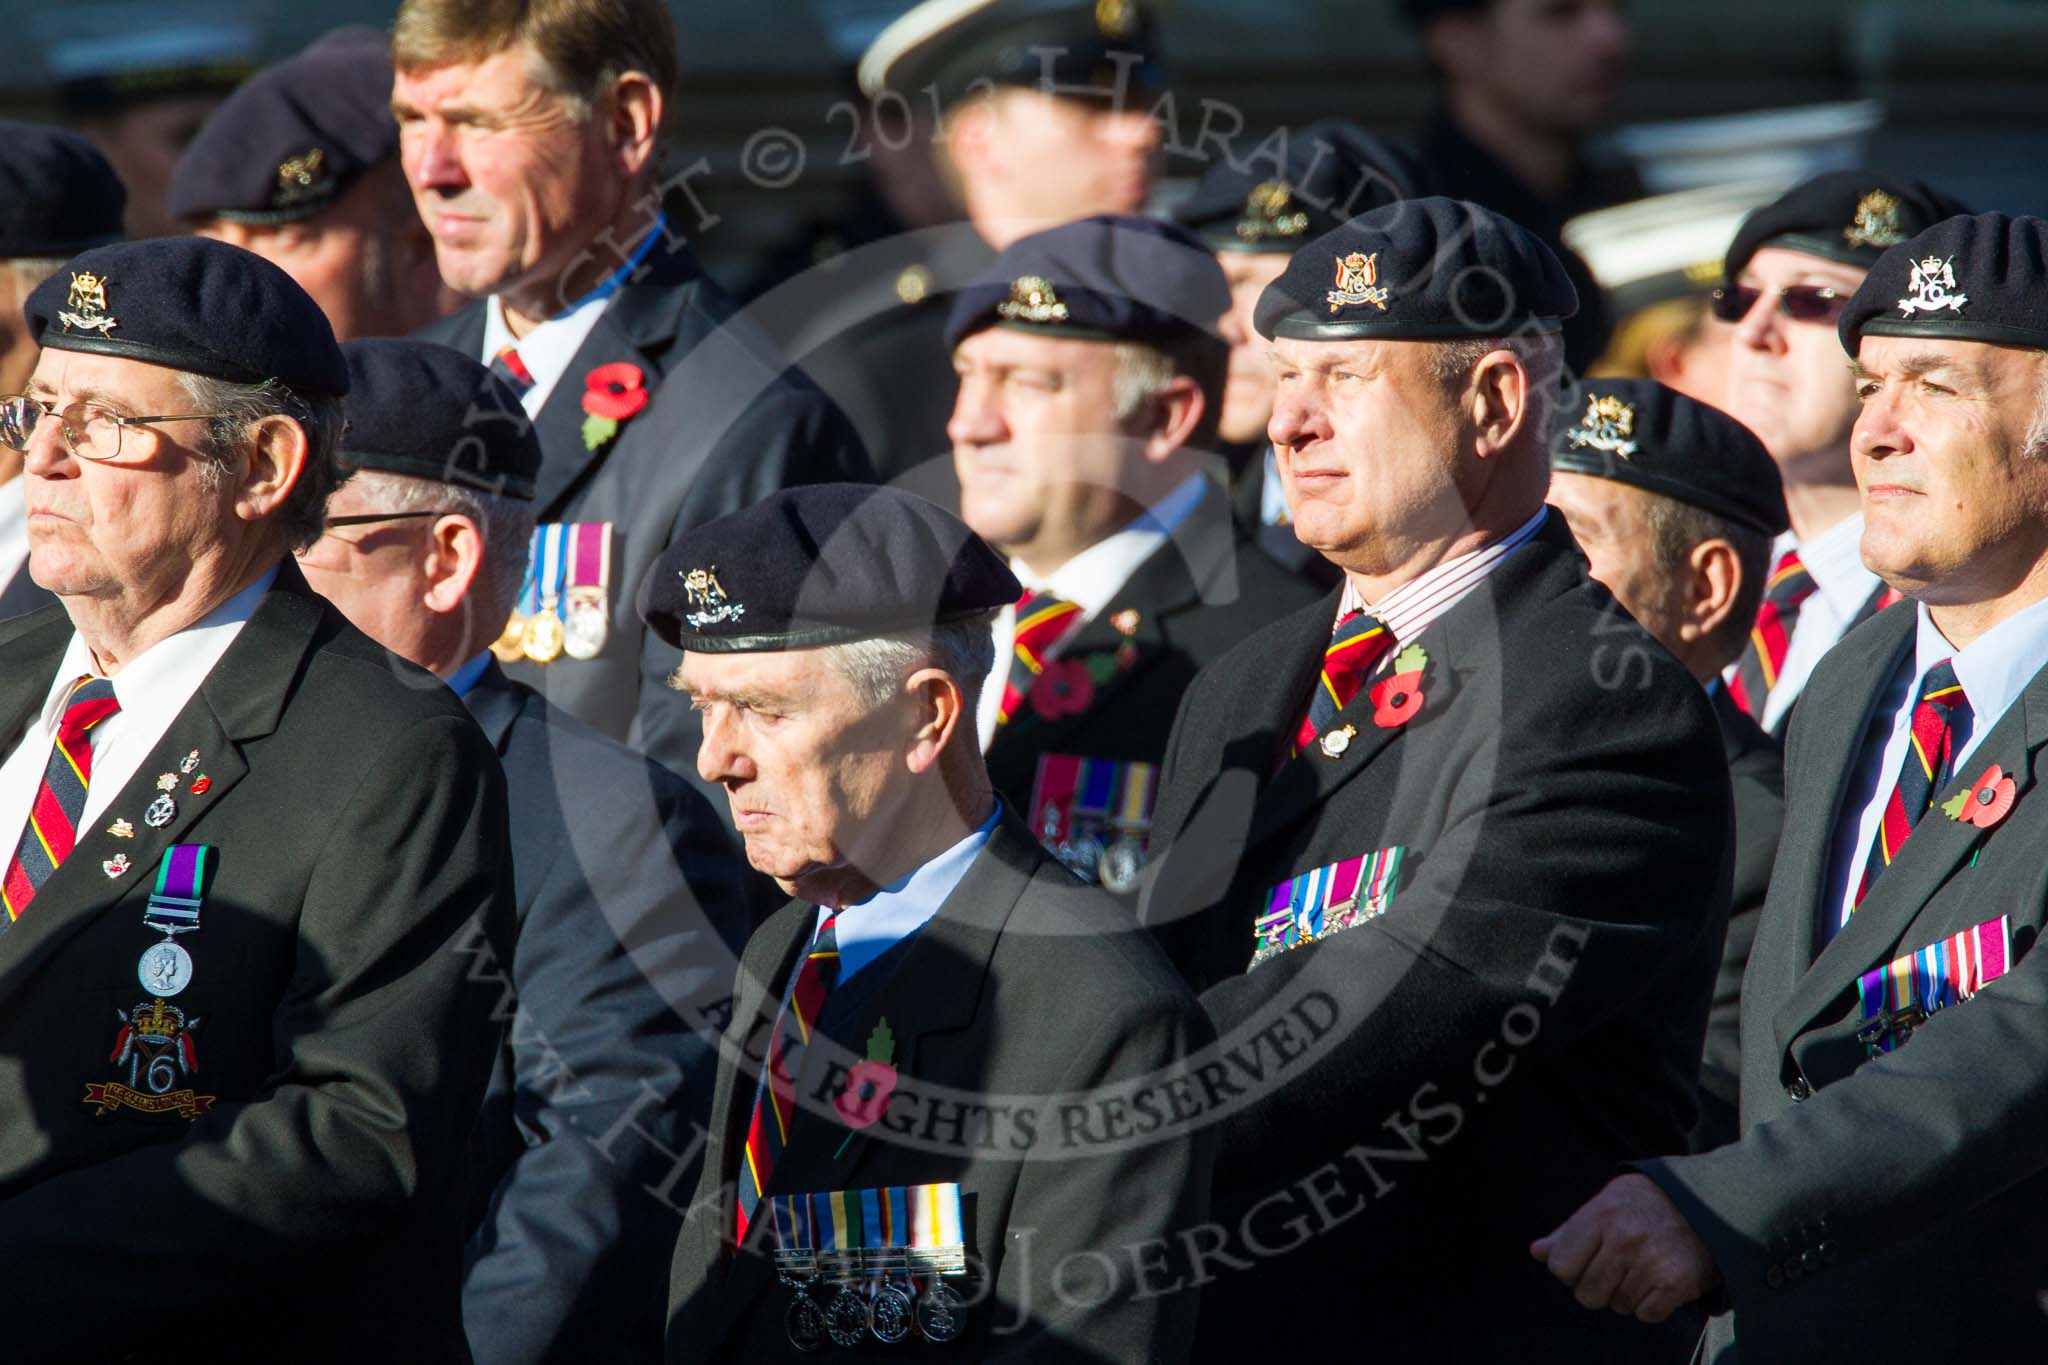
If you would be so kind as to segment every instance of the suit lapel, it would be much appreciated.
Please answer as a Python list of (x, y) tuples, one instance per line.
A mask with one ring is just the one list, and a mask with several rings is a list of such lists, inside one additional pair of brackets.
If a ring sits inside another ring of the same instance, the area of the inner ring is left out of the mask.
[(521, 696), (494, 658), (479, 676), (464, 699), (468, 709), (496, 750), (503, 755), (510, 729), (521, 709)]
[[(271, 732), (324, 608), (290, 561), (284, 562), (275, 583), (221, 659), (92, 829), (82, 831), (72, 853), (45, 884), (14, 929), (0, 938), (0, 999), (17, 983), (28, 980), (41, 961), (106, 908), (149, 880), (164, 850), (240, 782), (248, 767), (239, 743)], [(165, 772), (179, 777), (179, 789), (171, 797), (176, 812), (162, 826), (150, 827), (143, 815), (160, 793), (156, 779)], [(129, 859), (127, 872), (109, 877), (101, 864), (119, 854)], [(131, 838), (116, 839), (106, 831), (116, 819), (126, 819), (135, 829)], [(189, 775), (179, 773), (179, 760), (197, 750), (202, 764)], [(188, 784), (202, 772), (211, 780), (202, 796), (191, 796)]]

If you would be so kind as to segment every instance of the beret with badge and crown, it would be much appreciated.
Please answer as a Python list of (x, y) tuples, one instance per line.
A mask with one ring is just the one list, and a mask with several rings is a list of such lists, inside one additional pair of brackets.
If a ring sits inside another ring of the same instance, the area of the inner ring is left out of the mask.
[(1552, 469), (1609, 479), (1694, 506), (1765, 535), (1778, 536), (1790, 526), (1778, 468), (1761, 441), (1734, 417), (1649, 379), (1582, 380), (1576, 401), (1561, 406), (1551, 446)]
[(110, 163), (89, 140), (77, 133), (51, 126), (0, 120), (0, 259), (64, 256), (122, 239), (126, 191)]
[(768, 652), (812, 648), (950, 624), (992, 614), (1020, 597), (1023, 588), (1000, 555), (956, 517), (925, 499), (896, 488), (858, 484), (818, 484), (786, 489), (740, 511), (688, 530), (663, 552), (641, 584), (637, 610), (658, 637), (686, 651), (709, 653)]
[(1749, 214), (1740, 225), (1724, 259), (1724, 277), (1732, 283), (1760, 248), (1781, 248), (1855, 267), (1871, 267), (1887, 249), (1941, 220), (1970, 211), (1958, 201), (1921, 181), (1844, 169), (1809, 178)]
[(511, 387), (470, 356), (440, 344), (407, 338), (366, 338), (341, 344), (350, 384), (343, 408), (345, 427), (335, 458), (342, 470), (369, 469), (428, 479), (519, 500), (533, 499), (542, 456), (532, 424)]
[(1845, 350), (1855, 356), (1862, 336), (1881, 336), (1963, 340), (2034, 349), (2048, 349), (2048, 219), (1987, 213), (1955, 216), (1934, 225), (1885, 252), (1847, 304), (1838, 321), (1838, 335)]
[(1370, 134), (1344, 120), (1328, 119), (1289, 131), (1275, 156), (1264, 155), (1264, 144), (1241, 164), (1226, 157), (1211, 164), (1173, 216), (1218, 251), (1286, 254), (1354, 217), (1400, 199), (1413, 198), (1426, 192), (1427, 173), (1419, 157), (1404, 144)]

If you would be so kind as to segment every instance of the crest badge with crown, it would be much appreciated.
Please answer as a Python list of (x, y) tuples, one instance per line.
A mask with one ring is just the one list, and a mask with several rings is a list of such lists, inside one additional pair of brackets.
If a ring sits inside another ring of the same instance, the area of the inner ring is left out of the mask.
[(106, 277), (86, 272), (72, 272), (66, 308), (58, 313), (58, 318), (67, 331), (75, 330), (93, 332), (103, 336), (119, 325), (118, 320), (107, 312)]
[(1632, 439), (1635, 409), (1616, 395), (1589, 395), (1587, 409), (1580, 422), (1569, 434), (1569, 444), (1575, 448), (1593, 448), (1628, 460), (1638, 449), (1638, 443)]
[(1896, 197), (1880, 190), (1871, 190), (1858, 201), (1850, 225), (1843, 229), (1843, 237), (1850, 247), (1882, 250), (1898, 244), (1906, 239), (1899, 220), (1901, 204)]
[(1378, 285), (1377, 251), (1369, 254), (1353, 252), (1337, 260), (1336, 288), (1328, 292), (1327, 298), (1331, 314), (1346, 306), (1369, 304), (1382, 311), (1386, 310), (1389, 290)]
[(1933, 313), (1946, 310), (1960, 315), (1968, 300), (1966, 295), (1956, 291), (1957, 284), (1952, 265), (1953, 257), (1944, 259), (1931, 255), (1912, 263), (1909, 284), (1910, 294), (1897, 302), (1903, 317), (1911, 317), (1917, 313)]

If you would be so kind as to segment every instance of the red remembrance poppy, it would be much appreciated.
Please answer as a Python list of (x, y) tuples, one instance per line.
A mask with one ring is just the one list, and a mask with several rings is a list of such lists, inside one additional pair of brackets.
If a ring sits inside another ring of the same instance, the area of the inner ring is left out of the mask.
[(1982, 829), (1990, 829), (2003, 820), (2016, 801), (2016, 782), (1994, 763), (1974, 784), (1965, 798), (1962, 809), (1956, 818)]
[(845, 1089), (835, 1100), (835, 1108), (842, 1121), (852, 1128), (864, 1129), (877, 1121), (894, 1093), (898, 1079), (896, 1069), (888, 1063), (874, 1060), (863, 1060), (852, 1064)]
[(1424, 698), (1421, 688), (1422, 674), (1420, 669), (1393, 675), (1375, 684), (1368, 697), (1375, 708), (1373, 720), (1379, 728), (1396, 728), (1406, 724), (1421, 708)]
[(1094, 681), (1086, 665), (1077, 660), (1055, 660), (1048, 663), (1033, 684), (1028, 698), (1034, 711), (1041, 719), (1050, 721), (1084, 712), (1093, 701)]
[(582, 398), (582, 407), (587, 414), (617, 422), (625, 421), (643, 410), (650, 398), (642, 371), (636, 366), (623, 361), (598, 366), (586, 375), (586, 391)]

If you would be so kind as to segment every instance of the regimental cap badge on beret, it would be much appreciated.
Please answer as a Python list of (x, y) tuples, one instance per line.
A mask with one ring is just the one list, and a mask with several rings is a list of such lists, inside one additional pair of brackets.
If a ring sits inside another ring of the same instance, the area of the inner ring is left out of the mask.
[(119, 325), (118, 320), (106, 312), (106, 277), (87, 272), (71, 272), (67, 308), (59, 312), (58, 318), (67, 330), (90, 331), (103, 336)]
[(1096, 0), (1094, 15), (1096, 27), (1103, 38), (1113, 41), (1119, 41), (1130, 37), (1136, 26), (1135, 6), (1132, 0)]
[(1568, 444), (1574, 448), (1592, 448), (1627, 459), (1638, 450), (1637, 442), (1629, 438), (1633, 435), (1636, 417), (1634, 406), (1616, 395), (1589, 395), (1587, 408), (1579, 424), (1568, 433)]
[(692, 568), (682, 574), (687, 603), (699, 609), (686, 614), (685, 620), (694, 629), (741, 619), (745, 616), (745, 605), (729, 600), (717, 577), (717, 565), (706, 568)]
[(330, 191), (333, 176), (323, 149), (315, 147), (299, 155), (284, 159), (278, 166), (271, 207), (275, 209), (286, 209), (308, 201), (326, 197)]
[(1331, 314), (1347, 306), (1369, 304), (1384, 312), (1387, 306), (1388, 288), (1378, 286), (1377, 252), (1363, 253), (1354, 252), (1337, 259), (1336, 287), (1327, 294)]
[(1293, 194), (1289, 185), (1279, 181), (1265, 181), (1254, 187), (1247, 196), (1244, 214), (1234, 229), (1238, 238), (1246, 242), (1257, 242), (1270, 238), (1297, 238), (1306, 234), (1310, 221), (1307, 214), (1293, 207)]
[(1966, 295), (1956, 291), (1957, 285), (1952, 266), (1953, 257), (1945, 259), (1930, 254), (1911, 263), (1909, 286), (1911, 293), (1897, 302), (1903, 317), (1910, 317), (1919, 312), (1933, 313), (1948, 310), (1960, 316), (1968, 300)]
[(1844, 239), (1850, 247), (1885, 249), (1904, 241), (1905, 237), (1900, 225), (1900, 202), (1896, 197), (1881, 190), (1873, 190), (1861, 197), (1856, 206), (1851, 224), (1843, 230)]
[(1026, 274), (1013, 282), (1009, 299), (997, 305), (996, 313), (1006, 320), (1042, 324), (1067, 322), (1070, 315), (1067, 305), (1059, 299), (1051, 282), (1042, 276)]

